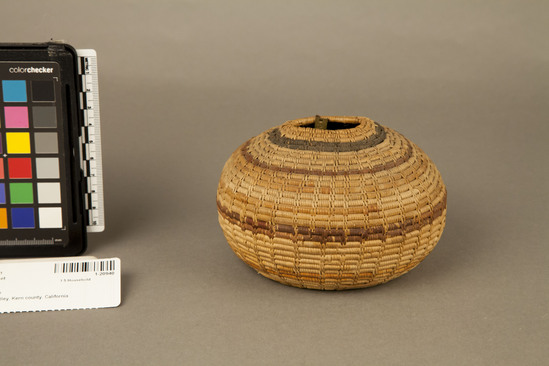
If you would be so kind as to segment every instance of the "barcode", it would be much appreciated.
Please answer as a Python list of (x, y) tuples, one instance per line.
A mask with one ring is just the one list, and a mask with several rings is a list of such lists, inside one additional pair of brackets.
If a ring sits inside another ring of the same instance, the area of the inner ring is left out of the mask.
[(62, 273), (85, 272), (92, 272), (115, 271), (115, 260), (105, 260), (103, 261), (93, 261), (77, 262), (55, 263), (54, 266), (54, 273)]

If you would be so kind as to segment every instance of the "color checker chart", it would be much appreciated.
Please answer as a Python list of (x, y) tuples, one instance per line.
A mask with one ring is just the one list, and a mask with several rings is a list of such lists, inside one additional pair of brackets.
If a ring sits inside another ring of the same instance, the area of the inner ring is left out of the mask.
[[(67, 219), (66, 188), (64, 153), (64, 130), (61, 107), (61, 89), (58, 64), (53, 62), (30, 63), (22, 62), (0, 62), (0, 77), (2, 78), (0, 88), (1, 104), (0, 123), (0, 238), (12, 244), (18, 240), (26, 244), (52, 244), (66, 240), (65, 227)], [(2, 235), (2, 231), (10, 231), (10, 236)]]

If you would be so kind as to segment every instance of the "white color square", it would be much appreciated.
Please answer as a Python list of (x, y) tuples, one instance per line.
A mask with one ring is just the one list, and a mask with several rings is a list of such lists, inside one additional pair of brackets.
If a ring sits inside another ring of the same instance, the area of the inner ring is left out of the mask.
[(36, 163), (37, 179), (44, 179), (59, 178), (59, 158), (36, 158)]
[(39, 215), (39, 228), (62, 228), (62, 211), (61, 207), (38, 207)]
[(61, 203), (60, 183), (37, 183), (38, 203)]

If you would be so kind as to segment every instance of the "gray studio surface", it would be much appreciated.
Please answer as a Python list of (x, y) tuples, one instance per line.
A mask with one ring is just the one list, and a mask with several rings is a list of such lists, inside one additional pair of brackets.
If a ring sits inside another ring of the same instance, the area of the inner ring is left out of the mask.
[[(122, 258), (122, 303), (120, 308), (0, 315), (1, 365), (27, 364), (134, 365), (140, 364), (231, 365), (366, 365), (543, 365), (549, 356), (548, 219), (549, 60), (547, 4), (541, 1), (432, 2), (384, 1), (360, 2), (301, 1), (297, 2), (216, 1), (95, 2), (32, 1), (3, 4), (0, 19), (2, 42), (20, 42), (62, 39), (78, 48), (94, 48), (98, 51), (105, 183), (106, 232), (89, 236), (88, 256)], [(287, 120), (314, 115), (364, 115), (396, 130), (418, 144), (435, 162), (448, 188), (447, 226), (440, 242), (424, 262), (403, 277), (374, 288), (340, 292), (324, 292), (287, 287), (259, 276), (232, 253), (218, 225), (215, 198), (219, 175), (226, 159), (245, 140)]]

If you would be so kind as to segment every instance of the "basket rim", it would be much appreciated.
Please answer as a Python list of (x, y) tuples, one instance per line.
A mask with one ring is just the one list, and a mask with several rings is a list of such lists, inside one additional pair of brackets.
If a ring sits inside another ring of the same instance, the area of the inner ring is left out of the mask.
[(331, 129), (320, 129), (312, 128), (308, 125), (314, 124), (315, 116), (312, 116), (288, 121), (273, 129), (277, 129), (282, 137), (294, 140), (301, 140), (313, 142), (336, 143), (361, 141), (372, 137), (378, 133), (379, 128), (377, 123), (367, 117), (355, 116), (320, 116), (328, 119), (332, 122), (344, 124), (351, 124), (355, 126), (349, 128)]

